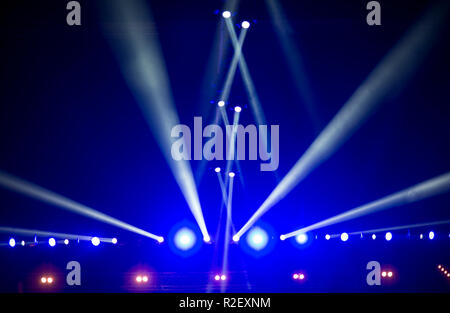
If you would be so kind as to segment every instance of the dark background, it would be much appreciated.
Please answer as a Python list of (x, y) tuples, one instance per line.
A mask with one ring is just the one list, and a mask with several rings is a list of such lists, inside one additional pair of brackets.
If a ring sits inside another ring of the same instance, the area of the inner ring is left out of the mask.
[[(167, 236), (178, 223), (196, 223), (139, 108), (124, 79), (109, 41), (105, 26), (120, 22), (105, 14), (109, 1), (82, 1), (82, 27), (66, 25), (66, 1), (8, 1), (1, 1), (0, 14), (0, 169), (158, 235)], [(238, 245), (231, 245), (229, 291), (295, 292), (300, 291), (449, 291), (449, 282), (436, 269), (437, 264), (449, 264), (449, 226), (434, 228), (437, 239), (420, 241), (415, 236), (430, 229), (411, 231), (414, 238), (407, 237), (407, 231), (395, 233), (393, 242), (352, 238), (348, 242), (315, 240), (302, 249), (278, 240), (279, 235), (313, 223), (447, 172), (449, 168), (450, 110), (449, 106), (450, 62), (448, 20), (438, 42), (408, 85), (390, 99), (329, 159), (262, 218), (262, 222), (271, 226), (274, 245), (269, 253), (259, 258), (247, 253)], [(290, 35), (300, 53), (318, 122), (314, 123), (300, 98), (264, 1), (241, 1), (233, 18), (235, 24), (245, 19), (252, 22), (244, 44), (243, 51), (268, 123), (280, 125), (280, 165), (276, 173), (259, 171), (259, 161), (241, 161), (241, 179), (235, 179), (233, 199), (233, 223), (240, 229), (315, 138), (384, 56), (433, 1), (382, 1), (382, 27), (366, 25), (366, 1), (280, 1), (292, 28)], [(67, 291), (134, 291), (133, 273), (146, 269), (152, 276), (151, 291), (206, 291), (206, 285), (220, 268), (222, 241), (202, 246), (194, 256), (179, 256), (166, 245), (57, 208), (0, 188), (0, 225), (120, 238), (118, 246), (104, 245), (96, 248), (86, 242), (51, 248), (44, 244), (33, 247), (0, 247), (0, 292), (40, 290), (34, 284), (43, 269), (64, 275), (67, 261), (78, 260), (82, 265), (82, 287), (60, 287)], [(203, 116), (206, 125), (211, 118), (233, 51), (220, 15), (224, 1), (161, 1), (150, 1), (171, 85), (172, 94), (182, 123), (192, 125), (194, 116)], [(318, 231), (321, 238), (325, 232), (353, 231), (449, 219), (450, 194), (444, 195), (374, 214)], [(204, 216), (211, 235), (215, 239), (219, 218), (221, 195), (214, 168), (225, 163), (209, 162), (203, 175), (197, 160), (192, 163)], [(373, 259), (395, 270), (395, 280), (380, 287), (367, 287), (365, 265)], [(229, 102), (243, 107), (241, 124), (254, 123), (241, 76), (237, 70)], [(224, 48), (221, 59), (215, 53), (214, 38), (217, 30)], [(307, 272), (307, 280), (300, 284), (293, 281), (290, 275), (299, 270)], [(7, 243), (10, 235), (0, 233), (0, 242)]]

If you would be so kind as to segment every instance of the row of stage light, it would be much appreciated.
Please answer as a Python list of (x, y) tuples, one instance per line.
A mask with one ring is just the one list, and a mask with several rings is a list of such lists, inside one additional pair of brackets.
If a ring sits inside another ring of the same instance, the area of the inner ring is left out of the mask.
[[(437, 40), (444, 21), (448, 13), (449, 3), (443, 1), (432, 7), (425, 14), (390, 51), (359, 87), (296, 163), (244, 225), (233, 237), (234, 241), (238, 241), (242, 235), (250, 229), (264, 214), (281, 200), (312, 172), (316, 168), (330, 157), (353, 135), (384, 101), (397, 91), (402, 88), (420, 66), (433, 45)], [(421, 194), (410, 196), (396, 193), (392, 198), (384, 199), (379, 203), (372, 204), (374, 210), (385, 209), (393, 206), (397, 206), (445, 192), (449, 191), (448, 177), (449, 173), (435, 179), (428, 181), (422, 185)], [(369, 208), (362, 208), (358, 211), (353, 211), (348, 217), (344, 212), (343, 218), (348, 219), (358, 217), (373, 211)], [(293, 236), (301, 230), (284, 235)], [(440, 182), (441, 186), (434, 186)]]

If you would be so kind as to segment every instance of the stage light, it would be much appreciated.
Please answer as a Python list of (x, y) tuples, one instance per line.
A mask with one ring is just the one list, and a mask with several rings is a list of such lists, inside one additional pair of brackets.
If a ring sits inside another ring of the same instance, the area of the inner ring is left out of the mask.
[(280, 235), (280, 240), (284, 241), (286, 238), (286, 236), (284, 235)]
[(142, 281), (142, 275), (141, 277), (140, 275), (136, 277), (136, 281), (137, 283), (141, 283)]
[(47, 281), (46, 277), (42, 277), (40, 281), (41, 281), (41, 283), (45, 284)]
[(242, 28), (247, 29), (250, 27), (250, 23), (247, 21), (243, 21), (241, 24)]
[(54, 247), (56, 244), (56, 240), (54, 238), (50, 238), (48, 241), (49, 246)]
[(392, 277), (393, 276), (393, 272), (389, 271), (387, 275), (389, 276), (387, 277)]
[(97, 237), (93, 237), (91, 240), (92, 245), (97, 246), (100, 244), (100, 239)]
[(190, 249), (195, 245), (196, 241), (196, 236), (194, 232), (190, 229), (186, 227), (182, 228), (176, 232), (174, 239), (175, 244), (178, 249), (185, 251)]
[(206, 236), (204, 237), (203, 238), (204, 242), (209, 243), (210, 243), (211, 239), (210, 236)]
[(242, 107), (237, 106), (234, 108), (235, 112), (240, 113), (242, 109), (240, 108)]
[(160, 235), (157, 239), (157, 240), (159, 243), (163, 243), (164, 242), (164, 238), (161, 236)]
[(225, 102), (221, 100), (222, 101), (218, 101), (217, 105), (220, 107), (224, 107), (225, 106)]
[(47, 283), (52, 284), (53, 282), (53, 278), (52, 277), (48, 277), (47, 279)]
[(25, 246), (25, 241), (22, 240), (21, 243), (22, 246)]
[(374, 234), (372, 234), (372, 239), (375, 240), (376, 239), (376, 235)]
[(214, 279), (217, 281), (221, 280), (220, 279), (220, 275), (215, 275)]
[(296, 235), (296, 242), (300, 244), (303, 244), (307, 242), (308, 238), (309, 237), (305, 234), (303, 233)]
[(229, 177), (232, 178), (236, 175), (235, 174), (234, 172), (229, 172)]
[(221, 275), (220, 279), (223, 281), (225, 281), (227, 279), (226, 275)]
[(65, 245), (68, 245), (69, 244), (69, 240), (67, 239), (65, 239), (64, 242)]
[(221, 169), (220, 167), (216, 167), (215, 170), (216, 173), (218, 173), (222, 170)]
[(303, 280), (305, 278), (304, 274), (300, 274), (299, 277), (300, 280)]
[(443, 266), (440, 265), (438, 265), (438, 269), (439, 269)]
[(382, 273), (382, 277), (386, 277), (387, 275), (387, 274), (384, 270)]
[(345, 233), (342, 233), (340, 237), (343, 242), (347, 241), (349, 237), (349, 236), (348, 234), (344, 232)]
[(445, 269), (446, 268), (441, 268), (442, 273)]
[(16, 243), (15, 239), (13, 238), (12, 237), (9, 241), (9, 246), (11, 247), (15, 247)]
[(388, 241), (390, 241), (391, 240), (393, 236), (391, 232), (387, 232), (385, 235), (385, 239)]
[(223, 17), (226, 18), (226, 19), (231, 17), (231, 12), (227, 11), (224, 11), (222, 14)]
[(142, 278), (142, 282), (146, 283), (147, 281), (148, 283), (148, 276), (144, 275)]
[(430, 231), (429, 234), (429, 239), (432, 240), (434, 239), (435, 235), (436, 234), (432, 231)]
[(420, 234), (419, 238), (422, 239), (423, 239), (423, 234)]
[(234, 242), (238, 242), (240, 239), (240, 237), (236, 235), (235, 234), (232, 238), (232, 239)]
[(267, 246), (268, 242), (268, 236), (267, 232), (263, 229), (259, 227), (255, 227), (248, 233), (247, 238), (247, 242), (249, 246), (255, 250), (259, 250), (258, 251), (263, 249)]
[(112, 238), (111, 242), (113, 243), (111, 244), (117, 244), (118, 241), (117, 238)]
[(293, 276), (293, 280), (294, 278), (295, 280), (299, 278), (299, 275), (298, 274), (294, 274)]
[(326, 234), (325, 237), (326, 240), (330, 240), (331, 236), (328, 234)]

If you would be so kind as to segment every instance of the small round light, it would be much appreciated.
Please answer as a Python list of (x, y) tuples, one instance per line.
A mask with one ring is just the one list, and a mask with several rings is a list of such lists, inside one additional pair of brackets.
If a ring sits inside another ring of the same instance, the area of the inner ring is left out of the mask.
[(157, 240), (159, 243), (163, 243), (164, 242), (164, 238), (162, 237), (158, 237)]
[(435, 238), (435, 233), (432, 231), (430, 231), (429, 234), (429, 239), (432, 240)]
[(423, 234), (420, 234), (419, 238), (422, 239), (423, 239)]
[(97, 246), (100, 244), (100, 239), (97, 237), (93, 237), (91, 240), (92, 245)]
[(382, 273), (382, 277), (386, 277), (387, 275), (387, 274), (384, 270)]
[(240, 108), (242, 107), (237, 106), (234, 108), (235, 112), (240, 113), (242, 109)]
[(46, 277), (42, 277), (40, 281), (41, 281), (41, 283), (45, 284), (47, 281)]
[(139, 283), (143, 282), (142, 281), (142, 276), (137, 276), (136, 278), (136, 282)]
[(117, 238), (112, 238), (111, 242), (113, 243), (111, 244), (117, 244), (118, 241)]
[(286, 238), (286, 236), (284, 235), (280, 235), (280, 240), (284, 241)]
[(226, 280), (226, 276), (225, 275), (221, 275), (220, 279), (223, 281)]
[(52, 247), (54, 247), (56, 244), (56, 240), (53, 238), (51, 238), (48, 240), (48, 244)]
[(203, 237), (204, 242), (209, 243), (211, 240), (210, 236), (208, 235), (207, 235)]
[(393, 272), (390, 271), (387, 273), (388, 277), (392, 277), (393, 276)]
[(305, 278), (304, 274), (300, 274), (299, 277), (300, 280), (303, 280)]
[(220, 167), (216, 167), (215, 170), (216, 173), (218, 173), (222, 170), (221, 169)]
[(12, 237), (9, 241), (9, 246), (11, 247), (15, 247), (16, 243), (15, 239), (13, 238)]
[(341, 237), (340, 237), (343, 242), (347, 241), (349, 237), (349, 235), (348, 234), (344, 232), (344, 233), (341, 234)]
[(376, 235), (374, 234), (372, 234), (372, 239), (375, 240), (376, 239)]
[(247, 29), (250, 27), (250, 23), (247, 21), (243, 21), (241, 24), (242, 28)]
[(226, 18), (230, 18), (231, 16), (231, 12), (227, 11), (224, 11), (222, 14), (223, 17)]
[(229, 174), (228, 174), (230, 178), (232, 178), (236, 175), (235, 174), (234, 172), (229, 172)]
[(232, 239), (234, 242), (238, 242), (240, 239), (240, 237), (238, 235), (234, 235)]
[(47, 279), (47, 283), (52, 284), (53, 282), (53, 278), (52, 277), (48, 277)]
[(439, 269), (443, 266), (440, 265), (438, 265), (438, 269)]
[(224, 107), (225, 106), (225, 102), (222, 100), (220, 101), (218, 101), (217, 105), (220, 107)]
[(298, 279), (299, 277), (299, 275), (298, 274), (294, 274), (293, 277), (293, 279)]
[(391, 232), (387, 232), (385, 235), (385, 239), (388, 241), (390, 241), (392, 238), (393, 237)]
[(215, 275), (214, 279), (217, 281), (221, 280), (220, 279), (220, 275)]
[(450, 277), (450, 272), (448, 275), (447, 273), (447, 277)]
[(67, 239), (65, 239), (64, 242), (65, 245), (68, 245), (69, 244), (69, 240)]
[(306, 243), (308, 239), (308, 236), (306, 234), (302, 233), (301, 233), (296, 236), (296, 241), (297, 243), (302, 244)]
[(328, 234), (326, 234), (325, 237), (326, 240), (330, 240), (331, 236)]
[(144, 283), (148, 282), (148, 275), (147, 277), (146, 275), (142, 277), (142, 280)]
[(21, 243), (22, 246), (25, 246), (25, 241), (22, 240)]

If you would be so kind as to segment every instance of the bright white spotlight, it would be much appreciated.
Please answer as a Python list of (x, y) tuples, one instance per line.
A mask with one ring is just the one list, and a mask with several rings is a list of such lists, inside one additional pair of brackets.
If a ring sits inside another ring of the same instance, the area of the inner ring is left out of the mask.
[(100, 239), (97, 237), (93, 237), (91, 240), (92, 245), (97, 246), (100, 244)]
[(174, 240), (176, 247), (181, 250), (185, 251), (190, 249), (195, 245), (196, 241), (196, 236), (194, 232), (190, 229), (185, 227), (177, 231), (175, 235)]
[(422, 239), (423, 239), (423, 234), (420, 234), (419, 238)]
[(215, 275), (214, 279), (217, 281), (221, 280), (220, 279), (220, 275)]
[(239, 236), (235, 235), (234, 235), (232, 239), (234, 242), (238, 242), (240, 238)]
[(393, 276), (393, 272), (390, 271), (387, 273), (388, 277), (392, 277)]
[(111, 242), (113, 243), (111, 244), (117, 244), (118, 241), (117, 238), (112, 238)]
[(242, 108), (238, 106), (236, 106), (234, 110), (236, 111), (234, 112), (240, 113), (242, 110)]
[(164, 241), (164, 237), (161, 236), (157, 238), (157, 240), (159, 243), (163, 243)]
[(22, 246), (25, 246), (25, 241), (22, 240), (21, 243)]
[(215, 170), (216, 173), (218, 173), (222, 170), (221, 169), (220, 167), (216, 167)]
[(372, 239), (375, 240), (376, 239), (376, 235), (374, 234), (372, 234)]
[(340, 237), (343, 242), (347, 241), (349, 237), (349, 236), (348, 234), (344, 232), (345, 233), (342, 233)]
[(250, 27), (250, 23), (247, 21), (243, 21), (241, 24), (242, 28), (247, 29)]
[(45, 277), (41, 277), (41, 280), (40, 280), (42, 284), (48, 283), (47, 282), (47, 278)]
[(217, 105), (220, 107), (224, 107), (225, 106), (225, 102), (222, 100), (220, 101), (218, 101)]
[(223, 281), (225, 281), (227, 279), (226, 275), (221, 275), (220, 279)]
[(325, 237), (326, 240), (330, 240), (331, 236), (328, 234), (326, 234)]
[(142, 278), (142, 282), (146, 283), (147, 281), (148, 283), (148, 276), (144, 275)]
[(211, 240), (210, 236), (204, 236), (203, 238), (204, 242), (209, 243)]
[(222, 14), (223, 17), (226, 18), (230, 18), (231, 16), (231, 12), (229, 11), (224, 11)]
[(234, 172), (229, 172), (229, 177), (232, 178), (236, 175), (235, 174)]
[(435, 235), (436, 234), (432, 231), (430, 231), (429, 234), (429, 239), (432, 240), (434, 239)]
[(286, 238), (286, 236), (284, 235), (280, 235), (280, 240), (284, 241)]
[(47, 283), (52, 284), (53, 282), (53, 278), (52, 277), (48, 277), (47, 279)]
[(137, 276), (136, 278), (136, 282), (139, 283), (143, 282), (142, 281), (142, 276)]
[(298, 279), (299, 277), (300, 276), (296, 273), (297, 274), (293, 274), (293, 279)]
[(67, 239), (65, 239), (64, 242), (65, 245), (68, 245), (69, 244), (69, 240)]
[(385, 239), (388, 241), (390, 241), (392, 238), (393, 237), (391, 232), (387, 232), (385, 235)]
[(296, 236), (296, 242), (300, 244), (303, 244), (307, 242), (308, 238), (308, 237), (305, 233), (301, 233)]
[(248, 233), (247, 238), (247, 242), (249, 246), (255, 250), (260, 250), (264, 249), (267, 245), (268, 241), (268, 236), (267, 232), (263, 229), (258, 227), (255, 227)]
[(53, 238), (51, 238), (48, 240), (48, 244), (52, 247), (54, 247), (56, 244), (56, 240)]
[(11, 247), (15, 247), (16, 243), (15, 239), (13, 238), (12, 237), (9, 241), (9, 246)]

